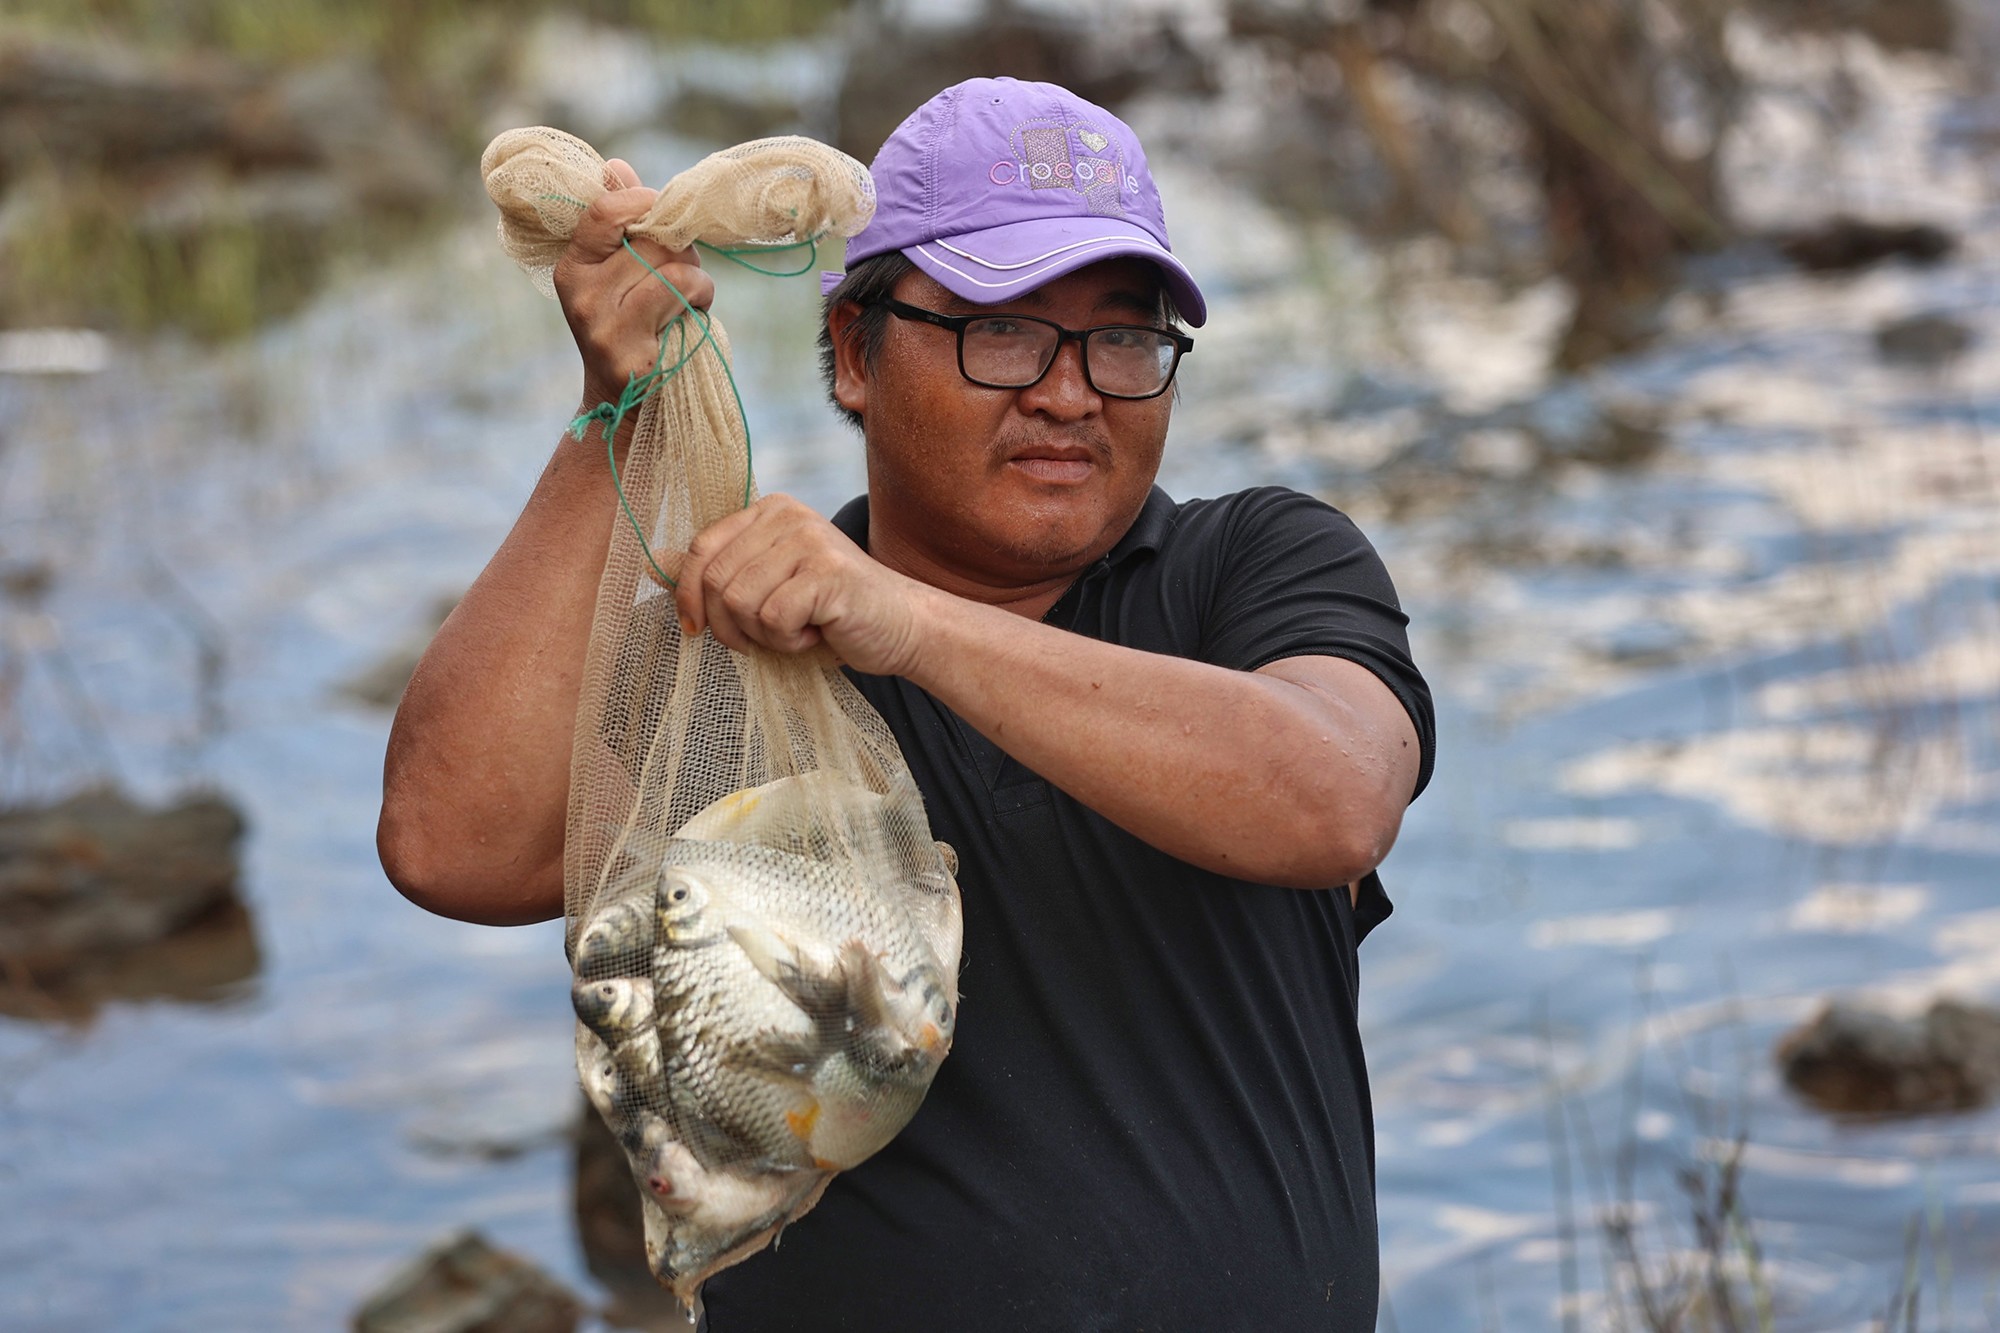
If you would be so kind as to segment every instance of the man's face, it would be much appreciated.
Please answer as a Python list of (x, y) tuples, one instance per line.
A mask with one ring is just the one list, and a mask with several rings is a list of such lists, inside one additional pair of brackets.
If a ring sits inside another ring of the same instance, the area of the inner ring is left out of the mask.
[[(1136, 402), (1101, 396), (1084, 379), (1081, 344), (1067, 339), (1043, 379), (1026, 389), (992, 389), (969, 383), (958, 370), (955, 334), (946, 328), (892, 316), (873, 368), (863, 366), (857, 346), (837, 337), (836, 396), (864, 418), (871, 503), (871, 548), (895, 564), (905, 550), (947, 572), (988, 585), (1030, 584), (1076, 573), (1112, 547), (1135, 519), (1157, 474), (1171, 411), (1171, 393)], [(1158, 324), (1158, 270), (1142, 260), (1121, 259), (1088, 266), (1001, 305), (966, 303), (920, 271), (906, 275), (894, 293), (900, 301), (950, 315), (1012, 313), (1036, 316), (1078, 330), (1101, 324)]]

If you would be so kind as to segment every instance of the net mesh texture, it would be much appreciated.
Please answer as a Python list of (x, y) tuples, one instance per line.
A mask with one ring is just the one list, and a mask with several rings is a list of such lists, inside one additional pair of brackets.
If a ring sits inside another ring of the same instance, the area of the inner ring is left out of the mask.
[[(833, 1176), (880, 1149), (913, 1115), (952, 1041), (961, 923), (952, 849), (931, 839), (920, 799), (892, 734), (824, 650), (792, 655), (727, 649), (710, 635), (684, 636), (669, 591), (693, 536), (754, 497), (748, 435), (721, 322), (692, 309), (667, 327), (656, 372), (595, 414), (608, 439), (627, 410), (639, 414), (622, 467), (612, 457), (623, 508), (608, 533), (574, 735), (564, 863), (566, 942), (574, 973), (578, 1070), (585, 1092), (621, 1141), (638, 1182), (651, 1268), (697, 1318), (703, 1279), (761, 1249), (814, 1205)], [(874, 185), (861, 163), (811, 139), (781, 136), (714, 153), (668, 182), (647, 214), (626, 232), (678, 250), (696, 243), (739, 259), (857, 233), (874, 211)], [(620, 184), (589, 144), (557, 130), (531, 127), (500, 134), (481, 159), (505, 251), (551, 296), (555, 266), (593, 199)]]

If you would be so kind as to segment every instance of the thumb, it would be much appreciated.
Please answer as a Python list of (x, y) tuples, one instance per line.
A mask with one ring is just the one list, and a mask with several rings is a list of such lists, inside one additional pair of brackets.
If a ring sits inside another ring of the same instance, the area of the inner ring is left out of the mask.
[(634, 168), (624, 159), (612, 158), (605, 163), (604, 183), (608, 190), (616, 190), (641, 186), (640, 177)]
[(619, 250), (630, 226), (644, 217), (656, 197), (656, 192), (642, 187), (632, 186), (609, 191), (596, 199), (577, 223), (570, 242), (568, 257), (579, 263), (587, 264), (601, 262)]

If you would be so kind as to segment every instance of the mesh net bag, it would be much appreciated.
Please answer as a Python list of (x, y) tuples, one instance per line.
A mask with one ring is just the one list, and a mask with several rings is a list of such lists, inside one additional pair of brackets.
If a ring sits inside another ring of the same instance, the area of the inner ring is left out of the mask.
[[(729, 650), (710, 635), (683, 636), (668, 589), (693, 535), (752, 498), (747, 434), (720, 323), (690, 311), (663, 334), (662, 365), (678, 366), (643, 403), (619, 478), (626, 509), (609, 532), (574, 735), (564, 868), (567, 949), (574, 971), (578, 1068), (586, 1093), (625, 1147), (638, 1182), (652, 1270), (697, 1315), (702, 1280), (761, 1248), (816, 1203), (831, 1177), (880, 1149), (913, 1115), (952, 1039), (961, 920), (951, 848), (932, 841), (919, 797), (891, 733), (824, 651), (794, 655)], [(697, 242), (737, 253), (856, 233), (873, 212), (873, 183), (859, 162), (812, 140), (785, 136), (718, 152), (668, 182), (647, 217), (627, 231), (677, 249)], [(587, 143), (538, 127), (501, 134), (481, 161), (506, 249), (546, 293), (568, 238), (594, 198), (618, 183)]]

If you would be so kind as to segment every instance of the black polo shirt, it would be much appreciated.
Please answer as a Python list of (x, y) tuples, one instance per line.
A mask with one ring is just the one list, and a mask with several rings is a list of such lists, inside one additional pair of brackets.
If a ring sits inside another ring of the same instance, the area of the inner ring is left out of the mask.
[[(1369, 1097), (1356, 1017), (1358, 941), (1391, 910), (1376, 876), (1366, 879), (1357, 911), (1344, 891), (1303, 891), (1235, 881), (1174, 859), (1127, 834), (1010, 758), (925, 692), (896, 677), (853, 677), (896, 735), (924, 795), (933, 833), (958, 849), (966, 924), (955, 1046), (915, 1120), (877, 1157), (836, 1179), (815, 1211), (770, 1251), (712, 1278), (705, 1290), (712, 1333), (847, 1329), (875, 1333), (1016, 1333), (1020, 1330), (1331, 1329), (1373, 1333), (1378, 1278)], [(1286, 657), (1323, 653), (1368, 666), (1406, 705), (1422, 743), (1422, 788), (1435, 747), (1430, 695), (1409, 657), (1404, 618), (1378, 556), (1346, 516), (1304, 494), (1268, 488), (1179, 505), (1155, 488), (1129, 534), (1067, 591), (1046, 618), (1058, 627), (1130, 647), (1249, 671)], [(833, 521), (865, 548), (867, 502), (856, 499)]]

